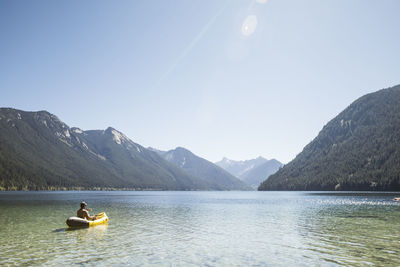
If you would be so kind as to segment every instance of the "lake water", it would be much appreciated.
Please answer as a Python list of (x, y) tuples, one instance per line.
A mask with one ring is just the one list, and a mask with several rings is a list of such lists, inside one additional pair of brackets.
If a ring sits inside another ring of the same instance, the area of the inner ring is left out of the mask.
[[(248, 266), (257, 265), (280, 266), (364, 266), (368, 265), (389, 266), (400, 266), (400, 203), (392, 201), (395, 193), (322, 193), (300, 192), (123, 192), (0, 192), (0, 266), (21, 265), (65, 266), (69, 265), (90, 266), (162, 265), (185, 266)], [(95, 213), (105, 211), (110, 219), (109, 224), (78, 230), (67, 230), (65, 223), (67, 217), (74, 216), (82, 200), (86, 201)]]

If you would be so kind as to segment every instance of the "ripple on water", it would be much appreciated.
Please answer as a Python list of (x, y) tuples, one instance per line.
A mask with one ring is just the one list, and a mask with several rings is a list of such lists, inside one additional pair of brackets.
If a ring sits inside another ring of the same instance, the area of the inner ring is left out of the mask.
[[(6, 204), (0, 193), (0, 208), (4, 211), (0, 218), (0, 265), (39, 265), (54, 266), (77, 265), (106, 265), (208, 265), (213, 266), (248, 265), (297, 266), (368, 265), (400, 265), (400, 247), (398, 230), (400, 225), (399, 203), (391, 202), (392, 196), (387, 195), (327, 194), (314, 194), (290, 192), (98, 192), (83, 192), (61, 193), (58, 200), (57, 194), (31, 195), (18, 194), (12, 206), (12, 194), (8, 193)], [(65, 230), (64, 219), (75, 213), (77, 203), (70, 199), (89, 199), (92, 207), (98, 211), (106, 211), (110, 218), (110, 224), (71, 231)]]

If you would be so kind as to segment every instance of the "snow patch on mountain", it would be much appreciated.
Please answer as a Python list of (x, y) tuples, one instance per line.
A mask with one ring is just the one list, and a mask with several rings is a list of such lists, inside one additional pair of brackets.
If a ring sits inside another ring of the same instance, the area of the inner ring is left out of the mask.
[(186, 157), (183, 157), (183, 162), (181, 163), (181, 167), (183, 167), (186, 163)]
[(243, 171), (239, 172), (239, 176), (240, 176), (249, 171), (253, 169), (254, 169), (255, 165), (256, 164), (251, 164), (251, 165), (244, 169)]
[(172, 154), (169, 153), (165, 155), (165, 159), (169, 161), (171, 161), (173, 157)]
[(82, 142), (82, 146), (87, 150), (89, 150), (89, 149), (85, 142)]
[(71, 145), (67, 140), (62, 139), (64, 138), (59, 138), (59, 140), (67, 145), (67, 146), (72, 147), (72, 143)]
[(73, 132), (78, 134), (82, 134), (83, 132), (81, 129), (77, 128), (73, 128), (72, 130)]
[(111, 132), (113, 136), (113, 140), (118, 144), (122, 144), (122, 142), (127, 142), (128, 140), (128, 138), (123, 134), (114, 129), (112, 129)]
[(215, 163), (216, 164), (240, 179), (241, 179), (248, 173), (259, 166), (260, 165), (268, 161), (268, 160), (260, 156), (259, 157), (254, 159), (241, 161), (231, 160), (225, 157), (220, 161)]
[(95, 155), (102, 160), (104, 161), (107, 159), (105, 157), (99, 154), (93, 153), (95, 152), (90, 151), (91, 153)]

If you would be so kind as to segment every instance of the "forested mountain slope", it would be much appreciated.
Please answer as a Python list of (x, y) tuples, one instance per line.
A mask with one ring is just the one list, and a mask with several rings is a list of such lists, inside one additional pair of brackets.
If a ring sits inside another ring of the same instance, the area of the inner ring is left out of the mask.
[(83, 189), (106, 188), (152, 189), (169, 190), (204, 190), (217, 189), (207, 182), (191, 175), (165, 160), (155, 152), (148, 150), (132, 141), (124, 135), (113, 128), (109, 128), (105, 130), (83, 131), (78, 128), (71, 128), (61, 121), (54, 115), (46, 111), (34, 112), (29, 112), (8, 108), (0, 108), (0, 189), (11, 190), (28, 190), (67, 189), (78, 188)]
[(297, 157), (260, 185), (259, 190), (379, 190), (400, 191), (400, 86), (396, 86), (366, 95), (358, 99), (325, 126), (314, 140), (305, 147)]

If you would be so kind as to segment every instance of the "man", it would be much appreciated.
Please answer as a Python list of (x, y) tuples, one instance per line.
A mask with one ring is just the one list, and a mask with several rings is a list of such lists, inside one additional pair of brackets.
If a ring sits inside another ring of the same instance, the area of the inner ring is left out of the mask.
[(92, 216), (89, 215), (88, 211), (92, 211), (92, 209), (86, 209), (87, 203), (83, 201), (83, 202), (80, 203), (80, 208), (77, 212), (77, 217), (84, 219), (91, 220), (95, 220), (97, 219), (96, 215)]

